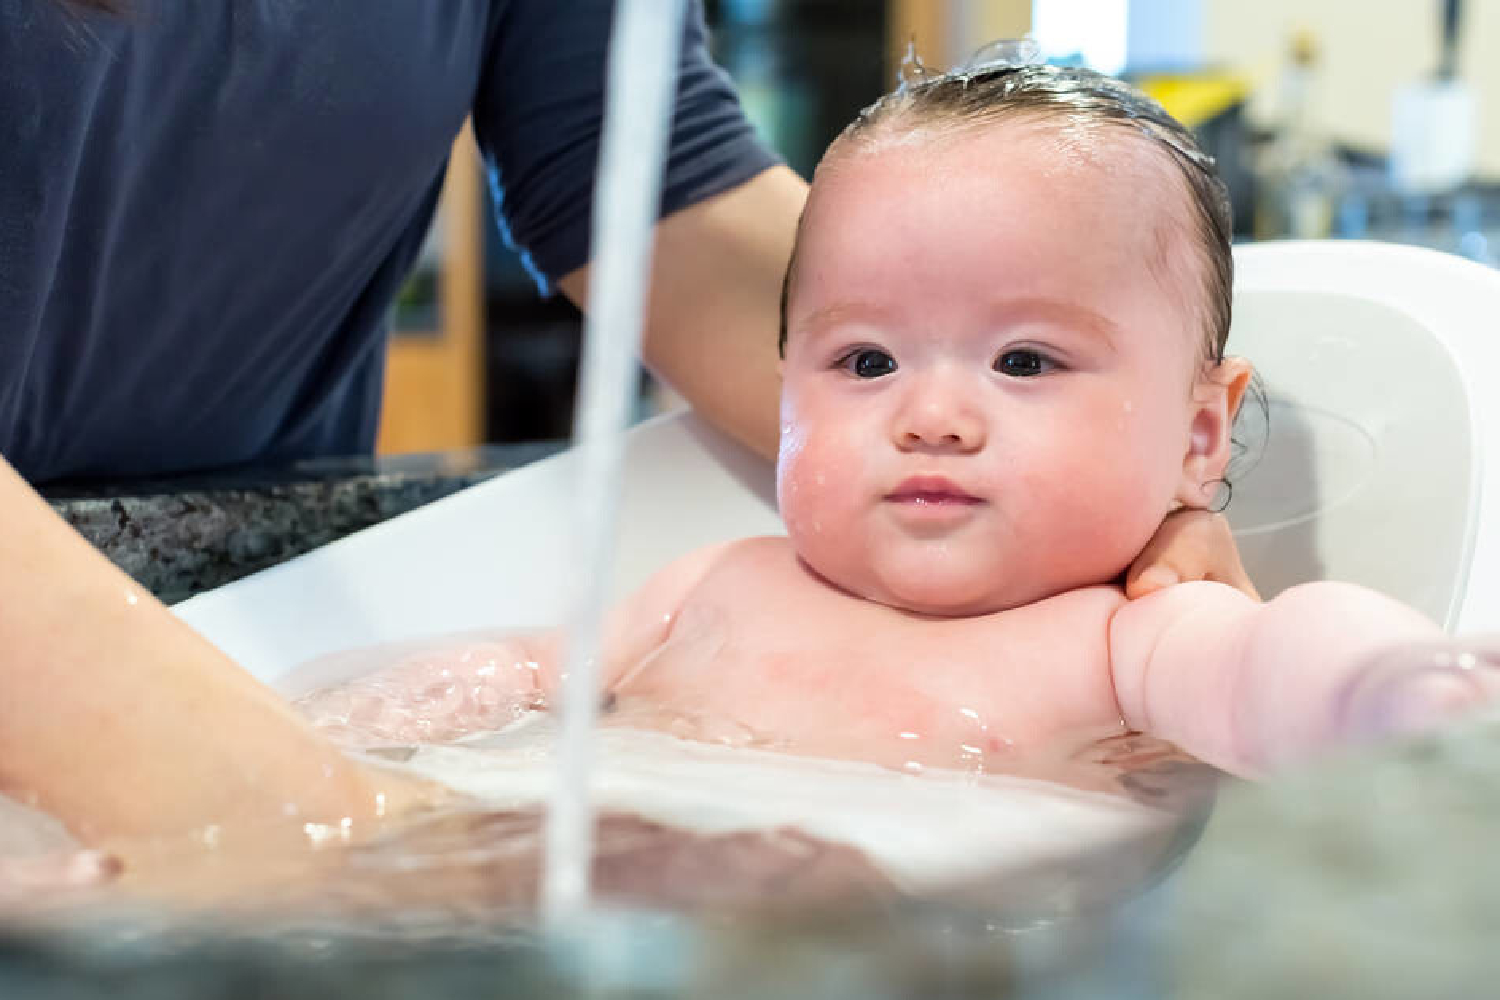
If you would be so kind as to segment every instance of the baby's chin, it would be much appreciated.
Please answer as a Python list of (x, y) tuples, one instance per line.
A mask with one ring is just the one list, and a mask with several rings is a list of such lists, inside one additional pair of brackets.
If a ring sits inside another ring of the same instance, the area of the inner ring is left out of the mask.
[(860, 579), (833, 582), (850, 593), (899, 610), (930, 617), (951, 618), (982, 616), (1011, 610), (1044, 601), (1073, 591), (1114, 583), (1123, 571), (1080, 572), (1061, 578), (1057, 567), (1030, 566), (1002, 571), (997, 568), (986, 574), (961, 573), (952, 575), (891, 572), (895, 567), (886, 567), (886, 573), (870, 567)]
[(1043, 595), (1028, 599), (1008, 599), (991, 596), (970, 599), (952, 598), (943, 596), (925, 597), (913, 597), (902, 595), (891, 595), (886, 599), (872, 598), (895, 609), (928, 617), (943, 618), (963, 618), (983, 616), (1011, 610), (1052, 595)]
[(918, 585), (910, 580), (872, 580), (863, 582), (863, 586), (845, 588), (869, 600), (903, 611), (930, 617), (954, 618), (979, 616), (1010, 610), (1054, 595), (1028, 592), (1012, 593), (991, 587), (980, 588), (960, 581), (929, 581)]
[(1003, 568), (993, 563), (955, 567), (949, 573), (936, 569), (931, 562), (865, 560), (846, 558), (818, 559), (827, 553), (801, 552), (802, 563), (826, 583), (853, 596), (913, 614), (941, 618), (973, 617), (1003, 612), (1053, 598), (1070, 591), (1113, 582), (1121, 572), (1092, 566), (1070, 568), (1075, 572), (1063, 573), (1057, 565), (1042, 566), (1031, 563)]

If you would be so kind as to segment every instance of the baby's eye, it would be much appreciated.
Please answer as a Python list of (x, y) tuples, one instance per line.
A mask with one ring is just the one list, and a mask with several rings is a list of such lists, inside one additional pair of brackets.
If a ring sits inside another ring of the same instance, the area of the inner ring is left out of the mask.
[(872, 348), (862, 348), (850, 352), (839, 361), (838, 366), (863, 379), (871, 379), (890, 374), (897, 370), (896, 360), (884, 351)]
[(994, 362), (994, 370), (1006, 375), (1016, 377), (1030, 377), (1040, 375), (1056, 369), (1057, 365), (1052, 360), (1033, 350), (1013, 350), (1002, 353)]

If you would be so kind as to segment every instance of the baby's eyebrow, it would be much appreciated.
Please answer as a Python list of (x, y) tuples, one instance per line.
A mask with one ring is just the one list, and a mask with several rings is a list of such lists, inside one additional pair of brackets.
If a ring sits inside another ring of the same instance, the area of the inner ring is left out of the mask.
[[(1119, 327), (1112, 319), (1081, 304), (1064, 300), (1038, 297), (1000, 299), (991, 305), (991, 310), (999, 322), (1006, 324), (1028, 321), (1038, 321), (1095, 335), (1111, 350), (1115, 348), (1119, 334)], [(878, 325), (890, 321), (889, 309), (869, 302), (838, 302), (821, 307), (801, 318), (795, 325), (809, 334), (815, 334), (823, 330), (854, 322)]]
[(878, 323), (888, 318), (886, 309), (875, 304), (863, 302), (840, 302), (821, 307), (803, 317), (795, 324), (797, 328), (813, 333), (831, 327), (853, 322)]
[(1111, 349), (1115, 347), (1120, 331), (1118, 324), (1110, 318), (1086, 306), (1065, 300), (1032, 297), (998, 301), (993, 307), (1004, 323), (1032, 320), (1050, 323), (1096, 335)]

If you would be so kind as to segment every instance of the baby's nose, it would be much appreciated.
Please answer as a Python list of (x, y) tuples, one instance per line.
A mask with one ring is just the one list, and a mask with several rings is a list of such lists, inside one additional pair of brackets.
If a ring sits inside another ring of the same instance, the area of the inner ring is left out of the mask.
[(966, 452), (979, 450), (985, 443), (986, 430), (984, 421), (976, 409), (966, 401), (964, 392), (956, 387), (938, 387), (914, 395), (902, 409), (894, 428), (897, 445), (907, 450), (932, 449)]

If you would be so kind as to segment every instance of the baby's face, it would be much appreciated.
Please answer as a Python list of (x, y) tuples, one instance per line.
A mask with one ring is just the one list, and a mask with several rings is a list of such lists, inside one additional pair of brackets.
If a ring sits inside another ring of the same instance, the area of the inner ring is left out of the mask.
[(1168, 162), (1139, 140), (1109, 139), (1092, 151), (1062, 142), (1043, 127), (1009, 124), (918, 142), (891, 142), (843, 150), (820, 172), (808, 207), (788, 307), (778, 488), (782, 517), (805, 563), (833, 583), (868, 599), (929, 614), (978, 614), (1012, 607), (1116, 577), (1142, 548), (1175, 502), (1203, 503), (1202, 482), (1220, 473), (1192, 456), (1209, 443), (1195, 396), (1202, 329), (1195, 310), (1198, 257), (1185, 223), (1187, 203)]

